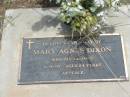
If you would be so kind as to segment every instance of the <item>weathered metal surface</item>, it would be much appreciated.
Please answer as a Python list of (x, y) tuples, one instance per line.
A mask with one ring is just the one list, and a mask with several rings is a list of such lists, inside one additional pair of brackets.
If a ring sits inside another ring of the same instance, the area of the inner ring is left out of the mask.
[(21, 68), (19, 80), (19, 84), (23, 84), (44, 83), (51, 83), (72, 82), (77, 82), (98, 81), (110, 81), (127, 80), (127, 76), (125, 68), (126, 64), (125, 63), (125, 59), (123, 53), (123, 49), (121, 37), (120, 35), (101, 35), (100, 38), (94, 41), (85, 39), (79, 39), (78, 37), (74, 37), (73, 41), (70, 37), (60, 37), (40, 38), (24, 38), (23, 41), (22, 55), (21, 62)]

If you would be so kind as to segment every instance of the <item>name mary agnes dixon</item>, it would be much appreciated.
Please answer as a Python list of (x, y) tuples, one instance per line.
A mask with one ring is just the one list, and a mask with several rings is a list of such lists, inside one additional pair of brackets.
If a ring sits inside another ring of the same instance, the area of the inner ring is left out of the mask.
[(107, 52), (111, 52), (111, 48), (109, 47), (102, 47), (98, 48), (62, 48), (64, 49), (61, 48), (60, 50), (48, 49), (36, 50), (32, 50), (32, 51), (34, 55), (38, 55), (51, 54), (56, 54), (54, 53), (61, 54), (78, 54), (91, 53), (100, 53)]

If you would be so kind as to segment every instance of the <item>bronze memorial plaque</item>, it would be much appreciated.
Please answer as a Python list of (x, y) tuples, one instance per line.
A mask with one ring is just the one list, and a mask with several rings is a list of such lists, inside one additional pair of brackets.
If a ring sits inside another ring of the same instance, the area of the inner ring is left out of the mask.
[(55, 83), (76, 82), (80, 82), (101, 81), (119, 81), (128, 80), (128, 76), (126, 70), (126, 64), (124, 50), (121, 36), (119, 35), (100, 35), (99, 39), (93, 41), (76, 37), (75, 36), (72, 40), (71, 37), (60, 37), (38, 38), (23, 38), (21, 62), (19, 75), (18, 84), (26, 84), (51, 83)]

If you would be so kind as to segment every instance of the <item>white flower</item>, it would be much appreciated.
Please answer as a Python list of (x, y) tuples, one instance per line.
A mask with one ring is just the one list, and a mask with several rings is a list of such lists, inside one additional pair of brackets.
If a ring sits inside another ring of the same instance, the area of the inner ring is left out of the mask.
[(76, 0), (76, 3), (79, 3), (80, 1), (81, 0)]
[(120, 0), (115, 0), (112, 2), (112, 6), (117, 6), (117, 4), (118, 4)]
[(78, 9), (82, 10), (84, 8), (80, 5), (78, 5)]
[(70, 2), (67, 3), (69, 7), (71, 4)]
[(100, 5), (104, 6), (104, 0), (95, 0), (95, 4), (98, 6), (102, 6)]
[(97, 16), (104, 16), (104, 12), (103, 11), (99, 13), (98, 12)]

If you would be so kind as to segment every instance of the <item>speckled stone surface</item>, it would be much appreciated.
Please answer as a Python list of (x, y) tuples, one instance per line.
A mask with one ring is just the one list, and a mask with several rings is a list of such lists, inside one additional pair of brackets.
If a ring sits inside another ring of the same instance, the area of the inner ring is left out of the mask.
[[(129, 81), (125, 82), (103, 82), (83, 83), (79, 83), (59, 84), (46, 84), (24, 85), (17, 85), (18, 74), (19, 70), (20, 60), (20, 51), (22, 39), (24, 36), (28, 37), (51, 37), (67, 35), (69, 31), (67, 31), (65, 27), (64, 32), (61, 28), (62, 24), (56, 19), (56, 15), (58, 11), (57, 9), (43, 9), (37, 8), (39, 9), (17, 9), (7, 10), (5, 16), (9, 18), (9, 20), (13, 22), (12, 23), (8, 23), (5, 19), (4, 31), (2, 39), (2, 47), (0, 59), (0, 96), (3, 97), (56, 97), (130, 97), (130, 83)], [(123, 36), (127, 61), (128, 73), (130, 76), (130, 47), (129, 43), (130, 39), (130, 17), (126, 16), (121, 13), (114, 13), (114, 15), (110, 16), (109, 21), (109, 23), (114, 25), (115, 29), (115, 33), (119, 33)], [(125, 13), (130, 15), (127, 9), (127, 7), (122, 7), (121, 9)]]

